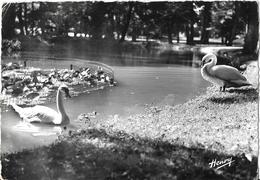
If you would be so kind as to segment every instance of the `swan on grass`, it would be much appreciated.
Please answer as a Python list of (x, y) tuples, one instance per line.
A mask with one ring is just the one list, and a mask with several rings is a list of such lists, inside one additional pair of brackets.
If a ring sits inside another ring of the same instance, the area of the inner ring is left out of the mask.
[(41, 123), (45, 123), (59, 125), (66, 125), (70, 122), (69, 118), (66, 113), (64, 108), (63, 101), (62, 93), (66, 93), (65, 94), (66, 97), (70, 97), (69, 90), (67, 86), (66, 85), (62, 85), (58, 88), (57, 93), (56, 100), (57, 108), (58, 112), (48, 107), (44, 106), (37, 105), (32, 107), (28, 107), (24, 108), (20, 107), (13, 103), (11, 105), (24, 121), (32, 123), (37, 122)]
[(201, 66), (202, 66), (201, 70), (201, 74), (204, 79), (212, 83), (220, 86), (220, 91), (225, 91), (225, 88), (234, 87), (240, 87), (244, 86), (251, 85), (243, 75), (235, 68), (231, 66), (225, 65), (216, 65), (217, 63), (217, 58), (215, 54), (209, 53), (202, 58)]

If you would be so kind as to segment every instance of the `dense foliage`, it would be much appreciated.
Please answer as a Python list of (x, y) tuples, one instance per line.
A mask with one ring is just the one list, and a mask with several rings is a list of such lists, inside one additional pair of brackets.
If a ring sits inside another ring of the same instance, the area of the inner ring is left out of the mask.
[(3, 52), (8, 54), (12, 52), (15, 52), (21, 50), (21, 42), (18, 40), (10, 40), (4, 39), (2, 42), (2, 48), (1, 46), (2, 52)]
[(17, 3), (5, 3), (2, 8), (3, 26), (2, 30), (3, 38), (12, 38), (18, 35), (40, 36), (45, 39), (51, 39), (55, 37), (66, 37), (69, 35), (83, 38), (96, 39), (115, 39), (121, 42), (128, 36), (132, 37), (132, 41), (136, 41), (138, 37), (142, 37), (148, 40), (149, 38), (160, 39), (166, 36), (171, 45), (174, 37), (179, 43), (181, 34), (185, 37), (188, 44), (195, 44), (194, 37), (198, 37), (200, 43), (209, 44), (209, 38), (221, 38), (223, 43), (227, 45), (232, 45), (233, 40), (237, 38), (245, 38), (245, 52), (250, 53), (256, 52), (256, 48), (258, 40), (257, 2), (239, 1), (197, 2), (104, 2), (88, 2), (39, 2)]

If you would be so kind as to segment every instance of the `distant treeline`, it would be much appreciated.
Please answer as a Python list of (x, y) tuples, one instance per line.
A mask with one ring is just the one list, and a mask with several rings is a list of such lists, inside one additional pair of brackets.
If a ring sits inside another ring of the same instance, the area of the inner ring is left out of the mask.
[(195, 44), (194, 37), (199, 37), (200, 39), (198, 43), (209, 44), (209, 38), (221, 38), (223, 44), (232, 45), (233, 40), (237, 38), (245, 38), (244, 49), (244, 53), (252, 53), (256, 52), (258, 39), (258, 6), (257, 2), (251, 1), (244, 1), (192, 2), (115, 2), (94, 2), (89, 1), (85, 2), (38, 2), (16, 3), (5, 3), (2, 7), (2, 35), (4, 39), (11, 39), (21, 35), (39, 36), (47, 40), (56, 37), (66, 37), (69, 35), (92, 39), (114, 39), (123, 42), (127, 36), (131, 37), (132, 41), (136, 41), (140, 36), (147, 40), (151, 39), (156, 39), (167, 38), (169, 43), (173, 43), (173, 39), (180, 41), (180, 35), (186, 36), (186, 44)]

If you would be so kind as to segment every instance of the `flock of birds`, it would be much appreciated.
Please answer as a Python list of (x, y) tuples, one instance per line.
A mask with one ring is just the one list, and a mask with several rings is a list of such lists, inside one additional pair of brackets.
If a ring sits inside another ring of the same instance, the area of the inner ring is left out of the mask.
[[(234, 87), (238, 87), (250, 85), (246, 78), (235, 68), (227, 65), (217, 65), (217, 58), (215, 54), (208, 54), (203, 57), (202, 62), (201, 74), (204, 79), (210, 82), (219, 86), (221, 91), (225, 91), (225, 88)], [(63, 84), (58, 88), (56, 97), (57, 111), (47, 107), (38, 105), (31, 107), (22, 108), (13, 103), (11, 104), (14, 109), (20, 116), (24, 120), (28, 122), (33, 122), (50, 123), (56, 125), (64, 125), (69, 124), (70, 121), (66, 113), (63, 105), (62, 94), (69, 96), (69, 87)]]
[(100, 66), (95, 72), (89, 68), (81, 68), (78, 70), (71, 69), (73, 70), (64, 69), (58, 70), (54, 69), (54, 70), (44, 70), (32, 68), (28, 69), (20, 69), (20, 66), (16, 63), (9, 63), (2, 67), (2, 86), (1, 90), (2, 94), (12, 94), (13, 96), (17, 96), (21, 94), (26, 95), (30, 93), (35, 92), (46, 87), (48, 91), (48, 89), (53, 89), (58, 86), (64, 83), (71, 85), (87, 84), (92, 87), (100, 83), (106, 83), (113, 84), (114, 82), (113, 78), (108, 75), (103, 71)]

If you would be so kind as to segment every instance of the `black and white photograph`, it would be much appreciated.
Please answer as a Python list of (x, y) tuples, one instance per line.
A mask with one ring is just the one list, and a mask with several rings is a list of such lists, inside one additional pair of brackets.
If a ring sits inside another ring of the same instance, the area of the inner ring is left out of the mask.
[(86, 1), (49, 1), (45, 0), (9, 1), (5, 0), (1, 3), (1, 92), (0, 96), (1, 110), (1, 179), (6, 180), (259, 180), (259, 94), (259, 1)]

